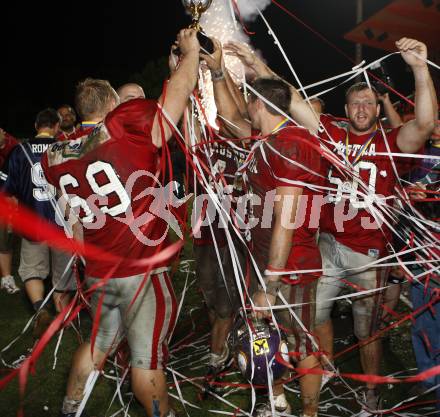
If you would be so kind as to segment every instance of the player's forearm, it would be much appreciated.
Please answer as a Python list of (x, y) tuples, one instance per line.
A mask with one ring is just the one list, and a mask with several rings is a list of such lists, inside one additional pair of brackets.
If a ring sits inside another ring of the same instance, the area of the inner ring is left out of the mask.
[(250, 127), (244, 119), (229, 89), (225, 78), (213, 81), (214, 96), (218, 114), (224, 119), (223, 121), (227, 126), (229, 131), (233, 132), (235, 137), (248, 137), (251, 133)]
[(225, 78), (227, 86), (231, 95), (232, 96), (241, 115), (243, 115), (247, 114), (247, 104), (244, 98), (242, 93), (236, 84), (233, 80), (230, 74), (227, 70), (228, 69), (224, 69)]
[(387, 117), (389, 124), (392, 128), (396, 128), (400, 126), (403, 124), (402, 120), (400, 116), (397, 112), (389, 98), (388, 98), (383, 101), (384, 112), (386, 117)]
[(425, 140), (431, 133), (434, 128), (435, 122), (437, 118), (438, 109), (437, 98), (433, 83), (427, 65), (413, 68), (413, 71), (415, 83), (415, 120), (418, 128), (422, 136), (425, 136)]
[[(277, 188), (277, 196), (282, 197), (274, 203), (274, 224), (268, 259), (267, 270), (285, 269), (291, 250), (294, 231), (293, 226), (295, 222), (298, 202), (302, 190), (298, 188), (287, 187)], [(269, 276), (269, 280), (276, 281), (280, 279), (279, 275)]]
[(402, 152), (411, 153), (417, 152), (424, 144), (429, 137), (434, 128), (438, 110), (437, 105), (437, 100), (430, 75), (427, 66), (418, 66), (413, 68), (415, 83), (415, 119), (405, 123), (399, 132), (397, 139), (397, 145)]
[(286, 83), (289, 85), (291, 93), (291, 100), (289, 108), (289, 111), (295, 121), (300, 125), (304, 127), (309, 130), (313, 134), (317, 134), (319, 127), (319, 116), (316, 115), (311, 106), (301, 95), (296, 88), (291, 85), (292, 84)]
[(152, 141), (155, 146), (160, 148), (164, 141), (168, 141), (172, 136), (173, 132), (172, 125), (177, 125), (181, 118), (188, 103), (188, 100), (196, 85), (198, 74), (199, 56), (198, 51), (190, 51), (184, 55), (180, 64), (176, 71), (171, 75), (164, 95), (160, 97), (158, 101), (163, 110), (163, 115), (168, 122), (161, 124), (159, 121), (160, 117), (159, 114), (155, 116), (152, 129)]
[[(281, 270), (285, 268), (292, 246), (293, 229), (288, 229), (284, 228), (281, 224), (281, 218), (275, 221), (269, 253), (267, 268), (269, 270)], [(273, 281), (277, 281), (280, 279), (280, 275), (273, 275), (269, 276), (269, 280)]]
[(199, 59), (199, 55), (198, 51), (191, 51), (182, 58), (177, 69), (171, 76), (168, 83), (168, 90), (171, 92), (177, 91), (181, 93), (184, 98), (186, 96), (185, 105), (186, 107), (186, 101), (190, 95), (193, 91), (196, 85), (198, 77)]
[(251, 67), (255, 72), (257, 75), (257, 77), (269, 77), (280, 78), (270, 67), (258, 58), (256, 58), (255, 62)]

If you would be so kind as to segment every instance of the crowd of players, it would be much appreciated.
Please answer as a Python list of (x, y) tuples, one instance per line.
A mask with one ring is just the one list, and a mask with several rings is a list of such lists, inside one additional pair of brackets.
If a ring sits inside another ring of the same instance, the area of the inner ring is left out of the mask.
[[(36, 116), (36, 137), (20, 144), (2, 131), (3, 155), (9, 154), (4, 191), (49, 220), (63, 226), (66, 234), (98, 248), (110, 256), (86, 257), (83, 290), (89, 293), (92, 315), (99, 323), (93, 350), (88, 340), (75, 353), (60, 415), (73, 417), (80, 406), (88, 377), (126, 337), (130, 349), (132, 390), (150, 416), (174, 416), (168, 400), (165, 370), (169, 340), (176, 323), (177, 303), (168, 271), (176, 251), (168, 238), (168, 228), (185, 227), (185, 207), (178, 190), (158, 185), (174, 178), (168, 144), (171, 138), (189, 165), (184, 193), (193, 192), (192, 227), (197, 281), (209, 312), (211, 327), (210, 355), (206, 379), (208, 384), (228, 365), (231, 353), (228, 340), (237, 310), (242, 307), (253, 317), (274, 321), (287, 337), (291, 361), (299, 376), (303, 417), (317, 417), (322, 378), (322, 370), (337, 373), (333, 361), (333, 328), (330, 314), (336, 298), (345, 290), (363, 292), (352, 299), (354, 333), (359, 341), (362, 370), (368, 375), (380, 375), (381, 339), (377, 335), (383, 320), (389, 276), (389, 269), (376, 262), (394, 253), (393, 234), (401, 236), (405, 250), (409, 247), (405, 236), (412, 224), (396, 233), (399, 213), (405, 213), (402, 204), (411, 207), (401, 176), (418, 183), (409, 195), (424, 199), (426, 184), (438, 181), (431, 168), (439, 161), (435, 159), (421, 167), (411, 155), (427, 152), (423, 145), (432, 137), (431, 155), (438, 155), (439, 138), (433, 134), (438, 114), (436, 93), (426, 64), (427, 46), (416, 40), (404, 38), (395, 44), (415, 76), (414, 118), (404, 123), (396, 113), (387, 95), (381, 96), (367, 82), (356, 83), (346, 91), (345, 119), (322, 113), (322, 100), (309, 101), (275, 73), (244, 44), (232, 43), (223, 46), (215, 40), (212, 54), (202, 53), (193, 29), (182, 30), (177, 37), (180, 55), (170, 57), (171, 75), (159, 100), (147, 100), (140, 86), (127, 83), (116, 92), (106, 80), (86, 79), (77, 86), (75, 108), (83, 122), (77, 126), (75, 111), (69, 106), (44, 110)], [(19, 272), (36, 313), (34, 337), (41, 337), (51, 319), (44, 301), (44, 282), (51, 269), (56, 311), (65, 309), (76, 286), (71, 257), (43, 243), (22, 238)], [(217, 110), (218, 130), (208, 125), (195, 91), (201, 57), (210, 71)], [(428, 266), (419, 263), (419, 269), (394, 268), (392, 276), (421, 276), (413, 282), (420, 308), (432, 300), (436, 281)], [(258, 417), (292, 413), (280, 380), (273, 382), (271, 398), (254, 412)], [(254, 79), (244, 91), (235, 84), (224, 63), (224, 50), (240, 59)], [(424, 250), (417, 259), (438, 259), (434, 222), (421, 215), (425, 234), (415, 240)], [(11, 273), (9, 233), (3, 228), (1, 243), (2, 287), (12, 293), (18, 290)], [(380, 405), (380, 395), (373, 377), (365, 385), (364, 407), (371, 416)], [(380, 100), (388, 117), (388, 125), (380, 123)], [(438, 364), (434, 362), (418, 364), (421, 371)], [(389, 263), (403, 262), (397, 255)], [(60, 198), (66, 202), (60, 212)], [(434, 350), (440, 343), (431, 341)]]

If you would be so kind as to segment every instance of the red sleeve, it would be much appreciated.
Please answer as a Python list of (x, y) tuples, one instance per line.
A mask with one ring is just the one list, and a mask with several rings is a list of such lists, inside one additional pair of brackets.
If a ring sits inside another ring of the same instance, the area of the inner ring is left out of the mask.
[[(286, 130), (282, 136), (277, 138), (272, 142), (268, 157), (268, 162), (274, 175), (275, 186), (290, 186), (304, 188), (307, 184), (316, 183), (321, 170), (321, 157), (317, 151), (310, 145), (316, 144), (314, 138), (310, 134), (294, 129), (290, 132)], [(298, 181), (304, 183), (304, 185), (290, 183), (286, 180)]]
[(105, 124), (111, 136), (117, 140), (123, 139), (125, 140), (150, 144), (153, 147), (151, 134), (154, 120), (157, 110), (157, 102), (153, 100), (141, 99), (134, 99), (120, 105), (114, 110), (108, 114), (105, 120)]
[(326, 114), (321, 114), (320, 117), (320, 121), (327, 130), (330, 124), (333, 119), (334, 118), (330, 115)]
[(344, 126), (348, 124), (348, 119), (346, 118), (337, 117), (330, 114), (326, 114), (322, 113), (320, 116), (320, 121), (324, 126), (327, 129), (332, 126), (336, 125), (336, 124)]

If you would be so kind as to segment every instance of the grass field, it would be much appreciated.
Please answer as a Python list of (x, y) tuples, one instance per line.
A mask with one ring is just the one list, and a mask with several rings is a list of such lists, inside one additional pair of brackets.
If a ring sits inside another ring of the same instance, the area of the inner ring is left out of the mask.
[[(233, 367), (222, 381), (234, 384), (243, 384), (243, 387), (229, 387), (223, 394), (223, 401), (210, 397), (202, 400), (199, 389), (194, 384), (200, 384), (205, 367), (208, 348), (208, 330), (207, 314), (195, 285), (192, 269), (184, 270), (188, 266), (193, 267), (191, 246), (187, 244), (185, 248), (180, 269), (173, 277), (176, 290), (180, 298), (186, 282), (188, 286), (180, 316), (171, 345), (170, 367), (175, 373), (169, 372), (170, 392), (177, 400), (173, 400), (173, 406), (180, 415), (198, 416), (233, 415), (237, 407), (247, 411), (251, 410), (251, 390), (244, 386), (245, 382)], [(54, 354), (57, 338), (51, 341), (38, 363), (34, 373), (30, 375), (23, 404), (25, 417), (57, 417), (63, 398), (72, 355), (79, 343), (78, 335), (70, 328), (64, 332), (54, 369)], [(89, 415), (99, 417), (128, 415), (133, 417), (144, 416), (143, 411), (131, 395), (129, 384), (122, 384), (121, 395), (110, 404), (116, 390), (114, 367), (109, 363), (105, 370), (108, 376), (99, 379), (87, 404), (86, 409)], [(8, 295), (4, 292), (0, 292), (0, 348), (4, 347), (19, 334), (33, 312), (23, 291), (14, 295)], [(410, 342), (408, 323), (392, 331), (384, 341), (383, 373), (388, 375), (403, 370), (402, 375), (413, 374), (415, 365)], [(321, 396), (321, 406), (320, 416), (351, 416), (361, 409), (354, 399), (353, 392), (340, 382), (336, 381), (328, 385)], [(15, 379), (0, 394), (0, 417), (16, 417), (20, 401), (18, 384)], [(336, 319), (337, 342), (336, 349), (340, 350), (355, 342), (352, 332), (350, 313), (345, 311), (346, 306), (342, 305)], [(381, 389), (384, 399), (384, 408), (392, 407), (407, 398), (408, 384), (384, 385)], [(2, 358), (9, 364), (26, 352), (33, 344), (32, 338), (28, 330)], [(342, 372), (360, 373), (358, 354), (355, 350), (339, 358), (337, 365)], [(288, 397), (294, 407), (294, 416), (299, 414), (298, 390), (296, 383), (290, 383)], [(397, 415), (425, 416), (429, 414), (429, 407), (421, 408), (414, 407)], [(86, 329), (89, 319), (84, 313), (81, 317), (82, 327)], [(346, 380), (353, 390), (357, 390), (358, 384), (350, 380)], [(128, 414), (124, 414), (121, 404), (130, 405)], [(8, 369), (3, 368), (0, 375), (5, 376)], [(433, 397), (423, 397), (427, 401)], [(178, 381), (178, 388), (173, 384)], [(178, 401), (179, 397), (186, 402)], [(260, 400), (264, 398), (260, 392)]]

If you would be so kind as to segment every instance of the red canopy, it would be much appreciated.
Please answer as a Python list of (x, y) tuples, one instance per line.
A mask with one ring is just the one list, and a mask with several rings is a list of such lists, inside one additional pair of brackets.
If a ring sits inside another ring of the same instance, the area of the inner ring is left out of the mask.
[(427, 44), (429, 51), (440, 50), (440, 0), (396, 0), (360, 24), (350, 32), (344, 35), (345, 39), (370, 46), (389, 51), (395, 51), (396, 49), (394, 42), (403, 37), (408, 37), (417, 39)]

